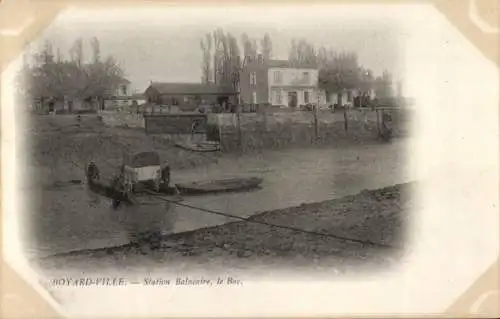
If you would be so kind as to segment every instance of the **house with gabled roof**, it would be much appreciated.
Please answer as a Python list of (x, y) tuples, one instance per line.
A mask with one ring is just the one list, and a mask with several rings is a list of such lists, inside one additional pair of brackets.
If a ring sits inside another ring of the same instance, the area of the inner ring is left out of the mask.
[(247, 57), (244, 67), (240, 75), (240, 96), (243, 104), (268, 104), (276, 106), (297, 107), (311, 103), (315, 103), (319, 72), (317, 68), (313, 66), (305, 64), (294, 64), (287, 60), (266, 60), (260, 55), (255, 58)]
[(147, 100), (147, 102), (155, 105), (176, 106), (183, 111), (193, 111), (200, 105), (204, 104), (211, 105), (226, 105), (230, 103), (235, 103), (236, 92), (234, 90), (231, 86), (226, 86), (213, 84), (191, 83), (177, 83), (155, 82), (151, 82), (147, 89), (145, 90), (144, 95)]

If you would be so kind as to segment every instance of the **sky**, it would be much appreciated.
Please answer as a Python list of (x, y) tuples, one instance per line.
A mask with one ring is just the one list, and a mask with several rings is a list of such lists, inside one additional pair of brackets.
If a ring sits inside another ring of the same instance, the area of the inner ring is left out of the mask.
[(201, 67), (202, 55), (200, 47), (200, 39), (208, 32), (220, 27), (234, 35), (239, 40), (244, 31), (251, 37), (262, 38), (266, 32), (271, 36), (273, 47), (273, 58), (286, 59), (291, 40), (295, 38), (305, 38), (310, 42), (318, 46), (325, 46), (338, 51), (354, 51), (358, 53), (360, 64), (373, 70), (377, 76), (387, 69), (397, 80), (404, 75), (404, 47), (407, 36), (402, 23), (398, 20), (397, 7), (359, 6), (360, 7), (335, 5), (283, 6), (265, 7), (267, 8), (233, 6), (222, 9), (213, 7), (168, 7), (162, 6), (134, 8), (110, 9), (90, 9), (70, 8), (60, 14), (39, 39), (38, 44), (49, 38), (63, 55), (67, 54), (73, 41), (79, 37), (84, 37), (87, 58), (90, 54), (90, 39), (95, 36), (100, 40), (102, 56), (111, 55), (115, 57), (123, 68), (134, 89), (142, 92), (151, 81), (180, 82), (199, 82), (201, 77)]

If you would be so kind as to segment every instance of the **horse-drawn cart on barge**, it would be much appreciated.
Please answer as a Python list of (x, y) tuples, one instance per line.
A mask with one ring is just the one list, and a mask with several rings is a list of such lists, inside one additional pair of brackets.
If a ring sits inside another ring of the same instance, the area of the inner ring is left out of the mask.
[(140, 205), (151, 201), (152, 198), (163, 199), (173, 202), (179, 202), (183, 200), (182, 196), (227, 192), (245, 191), (258, 188), (262, 182), (262, 178), (253, 177), (198, 181), (170, 185), (170, 166), (166, 163), (162, 163), (159, 154), (154, 151), (145, 151), (126, 156), (123, 163), (117, 172), (110, 179), (100, 175), (100, 171), (96, 163), (90, 162), (87, 166), (86, 170), (87, 184), (90, 190), (93, 192), (111, 199), (115, 209), (122, 203), (129, 205)]

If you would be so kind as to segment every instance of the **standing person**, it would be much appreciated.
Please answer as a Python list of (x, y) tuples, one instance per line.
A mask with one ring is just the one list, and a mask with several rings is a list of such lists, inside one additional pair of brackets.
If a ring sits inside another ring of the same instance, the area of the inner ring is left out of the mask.
[(194, 120), (191, 127), (191, 142), (193, 142), (195, 136), (198, 131), (201, 124), (200, 124), (199, 120)]
[(383, 112), (382, 115), (382, 138), (385, 140), (390, 140), (392, 136), (392, 119), (391, 115), (387, 112)]
[(100, 174), (98, 169), (96, 165), (93, 161), (90, 161), (86, 169), (87, 187), (87, 191), (90, 199), (90, 203), (94, 206), (98, 205), (100, 201), (99, 200), (99, 196), (95, 193), (96, 189), (96, 185), (98, 188), (98, 185), (94, 184), (95, 181), (100, 179)]
[(161, 171), (161, 181), (168, 187), (170, 183), (171, 172), (170, 171), (170, 167), (166, 162), (162, 170)]
[(87, 181), (90, 185), (91, 184), (96, 180), (99, 180), (100, 178), (100, 173), (94, 161), (90, 161), (87, 167), (86, 172)]
[(135, 110), (135, 112), (138, 119), (140, 116), (140, 108), (138, 102), (135, 100), (133, 100), (132, 103), (132, 105)]
[(122, 170), (120, 175), (113, 179), (111, 186), (113, 193), (113, 208), (117, 208), (123, 201), (127, 201), (130, 203), (134, 203), (135, 201), (132, 195), (133, 185), (128, 181), (124, 175), (124, 171), (122, 166)]

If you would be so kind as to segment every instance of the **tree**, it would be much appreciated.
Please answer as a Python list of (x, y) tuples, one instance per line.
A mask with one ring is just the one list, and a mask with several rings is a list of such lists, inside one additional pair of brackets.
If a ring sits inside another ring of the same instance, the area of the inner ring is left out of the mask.
[(223, 80), (222, 78), (224, 74), (224, 53), (223, 49), (222, 44), (224, 40), (224, 33), (222, 29), (218, 28), (212, 32), (214, 47), (213, 61), (214, 83), (218, 84)]
[[(240, 74), (243, 71), (244, 65), (247, 61), (245, 59), (241, 60), (239, 47), (236, 38), (230, 34), (227, 35), (228, 47), (228, 54), (226, 57), (228, 61), (228, 69), (224, 71), (227, 72), (231, 86), (234, 92), (238, 92), (239, 95)], [(239, 103), (239, 96), (238, 98), (238, 105)]]
[(108, 95), (110, 90), (115, 90), (124, 77), (124, 72), (112, 56), (108, 56), (103, 62), (99, 61), (86, 66), (86, 74), (88, 78), (86, 91), (84, 91), (84, 95), (91, 97), (95, 97), (99, 99), (104, 99)]
[(242, 33), (241, 40), (243, 48), (243, 53), (245, 57), (248, 57), (253, 58), (257, 56), (257, 43), (255, 39), (250, 39), (246, 33)]
[[(220, 28), (216, 29), (200, 40), (200, 47), (203, 53), (202, 70), (202, 83), (209, 83), (205, 80), (210, 77), (209, 72), (213, 74), (214, 84), (223, 85), (231, 86), (234, 92), (238, 91), (240, 80), (240, 74), (243, 69), (246, 59), (241, 60), (240, 53), (240, 49), (236, 37)], [(251, 56), (256, 56), (256, 42), (248, 38), (247, 34), (242, 34), (242, 41), (244, 52)], [(213, 68), (208, 67), (212, 60)]]
[(211, 63), (212, 59), (212, 37), (211, 33), (207, 33), (204, 38), (200, 40), (200, 45), (202, 52), (203, 56), (202, 65), (202, 83), (208, 83), (211, 81), (212, 77)]
[(53, 52), (53, 47), (51, 41), (46, 41), (43, 50), (39, 53), (35, 53), (33, 56), (34, 66), (28, 66), (26, 72), (29, 72), (25, 78), (29, 96), (30, 95), (39, 97), (43, 100), (49, 98), (62, 99), (64, 96), (64, 92), (68, 85), (68, 72), (63, 63), (55, 59)]
[(269, 60), (271, 58), (272, 52), (272, 42), (270, 37), (268, 33), (266, 33), (261, 41), (261, 47), (263, 56), (265, 60)]
[(228, 85), (234, 83), (234, 74), (239, 67), (240, 61), (239, 62), (240, 50), (236, 38), (231, 34), (223, 31), (223, 29), (219, 28), (212, 32), (214, 49), (213, 53), (214, 77), (214, 82), (217, 84), (223, 84)]
[(337, 90), (359, 88), (360, 82), (360, 74), (357, 54), (352, 52), (341, 52), (340, 54), (332, 53), (332, 61), (328, 65), (326, 69), (327, 76), (324, 77), (322, 82), (328, 84), (333, 88)]
[(375, 94), (379, 97), (385, 98), (387, 97), (391, 97), (393, 94), (391, 87), (392, 81), (392, 75), (386, 70), (385, 69), (382, 75), (375, 78), (374, 84)]
[(289, 60), (292, 66), (300, 66), (304, 65), (316, 67), (318, 65), (317, 56), (316, 50), (312, 44), (308, 42), (304, 39), (298, 39), (300, 40), (293, 39), (291, 45), (289, 52)]
[(100, 44), (99, 40), (95, 37), (91, 39), (92, 55), (92, 59), (93, 63), (99, 63), (100, 61)]
[(364, 69), (359, 66), (357, 54), (352, 52), (344, 52), (338, 53), (330, 49), (323, 47), (316, 49), (313, 44), (304, 39), (293, 39), (289, 51), (289, 60), (293, 66), (301, 66), (305, 65), (311, 67), (317, 67), (319, 70), (319, 86), (327, 91), (337, 92), (346, 89), (350, 89), (359, 88), (368, 82), (362, 82)]
[(73, 45), (70, 50), (70, 55), (71, 61), (75, 62), (78, 67), (82, 66), (84, 62), (83, 44), (83, 40), (82, 38), (78, 38), (73, 44)]
[(304, 39), (292, 39), (289, 53), (289, 60), (291, 64), (296, 66), (305, 65), (317, 67), (319, 71), (319, 87), (328, 92), (339, 92), (343, 90), (358, 89), (365, 93), (372, 89), (376, 89), (377, 96), (387, 96), (390, 92), (390, 85), (386, 84), (391, 82), (389, 72), (379, 78), (375, 78), (372, 71), (360, 65), (358, 59), (358, 55), (354, 52), (338, 52), (324, 47), (316, 48)]
[(108, 91), (116, 89), (118, 84), (122, 81), (124, 73), (122, 69), (111, 55), (101, 62), (100, 54), (99, 41), (95, 38), (91, 40), (93, 58), (91, 63), (84, 63), (83, 54), (83, 39), (77, 39), (70, 50), (70, 60), (63, 60), (59, 50), (55, 59), (51, 42), (46, 41), (42, 51), (34, 53), (31, 57), (32, 63), (28, 63), (26, 58), (22, 69), (18, 76), (22, 94), (26, 98), (30, 99), (39, 98), (42, 103), (49, 98), (57, 100), (62, 100), (68, 97), (73, 99), (78, 98), (86, 99), (92, 97), (97, 98), (102, 102)]
[(373, 84), (375, 79), (372, 71), (369, 69), (362, 67), (360, 67), (359, 71), (360, 75), (359, 80), (359, 88), (363, 91), (367, 92), (371, 89), (373, 88)]

